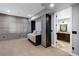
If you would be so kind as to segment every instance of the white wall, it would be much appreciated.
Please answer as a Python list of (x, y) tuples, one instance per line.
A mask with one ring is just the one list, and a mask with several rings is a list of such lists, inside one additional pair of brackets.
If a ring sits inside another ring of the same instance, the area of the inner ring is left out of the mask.
[(41, 19), (39, 18), (36, 20), (35, 29), (41, 33)]
[(78, 34), (73, 34), (72, 37), (72, 45), (74, 48), (74, 50), (72, 52), (77, 55), (79, 55), (79, 5), (73, 5), (72, 8), (72, 31), (76, 31), (77, 33)]
[(57, 13), (57, 18), (58, 20), (68, 18), (72, 17), (71, 16), (71, 7), (64, 9), (60, 11), (55, 12)]
[[(65, 9), (64, 10), (58, 11), (56, 13), (57, 18), (56, 16), (57, 24), (57, 28), (56, 29), (58, 33), (60, 30), (60, 24), (68, 24), (67, 25), (67, 32), (69, 32), (70, 34), (71, 30), (70, 27), (71, 29), (70, 23), (71, 25), (71, 18), (70, 20), (71, 16), (71, 7)], [(63, 22), (64, 22), (65, 23), (63, 23)]]

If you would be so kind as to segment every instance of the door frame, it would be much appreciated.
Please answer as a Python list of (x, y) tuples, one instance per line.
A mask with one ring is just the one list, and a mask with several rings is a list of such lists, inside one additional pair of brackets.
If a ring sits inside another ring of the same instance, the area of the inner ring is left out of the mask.
[[(57, 46), (57, 42), (56, 44), (57, 40), (57, 37), (56, 32), (57, 26), (56, 28), (57, 24), (56, 13), (54, 13), (54, 29), (53, 30), (54, 34), (53, 38), (54, 36), (54, 44), (52, 44), (52, 47), (56, 48)], [(71, 23), (70, 28), (71, 26), (70, 37), (70, 51), (68, 53), (72, 55), (74, 55), (72, 52), (72, 7), (70, 7), (71, 9), (71, 13), (70, 11), (71, 14), (70, 19)], [(53, 20), (53, 19), (52, 18), (52, 20)]]

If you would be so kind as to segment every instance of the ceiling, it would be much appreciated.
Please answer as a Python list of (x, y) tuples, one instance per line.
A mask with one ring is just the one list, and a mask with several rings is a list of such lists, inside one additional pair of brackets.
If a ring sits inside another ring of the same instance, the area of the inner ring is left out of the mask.
[(44, 4), (43, 2), (42, 6), (43, 6), (51, 11), (52, 13), (58, 11), (69, 7), (75, 4), (76, 3), (54, 3), (54, 7), (50, 7), (50, 3), (46, 3)]
[(53, 8), (49, 7), (50, 3), (0, 3), (0, 13), (3, 13), (11, 15), (20, 16), (29, 18), (35, 15), (41, 11), (45, 9), (49, 9), (51, 12), (55, 12), (55, 11), (63, 9), (69, 7), (75, 3), (54, 3), (55, 6)]
[(3, 13), (11, 15), (20, 16), (29, 18), (36, 14), (37, 13), (44, 9), (43, 5), (42, 7), (40, 3), (0, 3), (0, 13)]

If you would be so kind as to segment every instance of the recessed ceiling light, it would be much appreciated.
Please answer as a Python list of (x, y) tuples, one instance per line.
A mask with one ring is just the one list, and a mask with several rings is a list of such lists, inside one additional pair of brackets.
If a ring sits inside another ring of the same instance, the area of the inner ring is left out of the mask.
[(7, 10), (7, 12), (12, 12), (9, 10)]
[(54, 4), (50, 4), (50, 7), (54, 7)]

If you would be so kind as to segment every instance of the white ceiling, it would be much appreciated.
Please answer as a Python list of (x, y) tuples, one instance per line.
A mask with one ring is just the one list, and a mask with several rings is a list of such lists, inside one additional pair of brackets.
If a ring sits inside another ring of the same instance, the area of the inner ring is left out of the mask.
[(42, 4), (36, 3), (0, 3), (0, 13), (5, 13), (10, 15), (21, 16), (30, 18), (31, 17), (45, 8), (42, 6), (40, 5)]
[(32, 17), (31, 20), (34, 20), (42, 15), (47, 13), (51, 13), (51, 14), (64, 9), (70, 7), (75, 4), (77, 3), (53, 3), (54, 5), (54, 7), (50, 7), (50, 4), (52, 3), (43, 3), (41, 4), (45, 9), (41, 11)]
[(51, 4), (49, 3), (0, 3), (0, 13), (3, 13), (11, 15), (20, 16), (29, 18), (35, 15), (46, 8), (47, 9), (48, 9), (52, 12), (54, 12), (65, 8), (69, 7), (75, 3), (54, 3), (55, 6), (52, 8), (51, 9), (49, 5)]
[(54, 12), (59, 11), (63, 9), (67, 8), (75, 4), (76, 3), (54, 3), (54, 7), (50, 7), (50, 3), (45, 3), (44, 5), (44, 3), (41, 5), (48, 9), (53, 13)]

